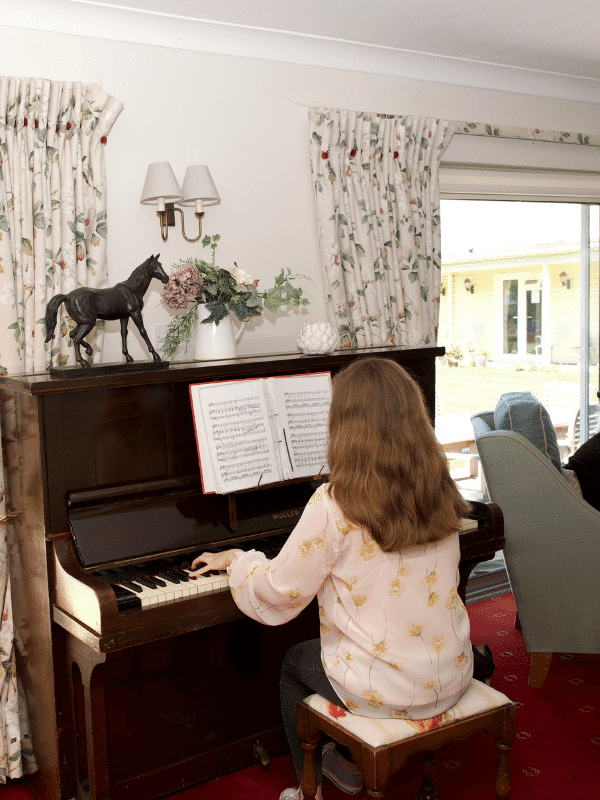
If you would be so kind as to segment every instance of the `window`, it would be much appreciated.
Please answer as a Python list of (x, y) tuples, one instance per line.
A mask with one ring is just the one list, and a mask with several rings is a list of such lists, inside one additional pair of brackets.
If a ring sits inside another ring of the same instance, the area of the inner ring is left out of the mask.
[[(598, 241), (600, 229), (600, 206), (593, 204), (483, 200), (441, 200), (442, 282), (438, 343), (461, 356), (458, 370), (445, 358), (436, 370), (438, 427), (442, 438), (453, 438), (452, 430), (462, 430), (461, 444), (467, 440), (470, 413), (493, 409), (503, 391), (530, 391), (548, 406), (559, 440), (567, 442), (577, 410), (588, 406), (590, 411), (598, 407), (599, 313)], [(587, 439), (584, 416), (579, 441)], [(572, 441), (562, 449), (564, 458), (573, 447)]]
[[(598, 260), (600, 173), (600, 147), (488, 136), (454, 135), (444, 154), (440, 171), (442, 254), (442, 283), (438, 342), (461, 358), (458, 362), (445, 359), (437, 371), (436, 431), (454, 442), (459, 430), (461, 446), (472, 432), (469, 417), (472, 412), (494, 408), (501, 392), (530, 390), (551, 408), (559, 440), (564, 440), (563, 457), (574, 444), (574, 415), (581, 409), (580, 441), (587, 437), (586, 424), (598, 409), (598, 352), (599, 298)], [(473, 461), (465, 463), (468, 475), (474, 472)]]

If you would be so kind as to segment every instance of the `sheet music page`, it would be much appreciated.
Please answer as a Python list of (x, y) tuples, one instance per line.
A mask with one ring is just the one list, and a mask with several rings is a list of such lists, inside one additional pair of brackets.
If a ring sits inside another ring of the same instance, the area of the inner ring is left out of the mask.
[(204, 492), (227, 493), (257, 486), (282, 480), (282, 475), (275, 449), (264, 379), (203, 384), (195, 384), (190, 387), (201, 465)]
[(329, 470), (327, 462), (328, 427), (328, 415), (331, 402), (331, 373), (315, 373), (304, 375), (276, 378), (272, 379), (284, 452), (284, 472), (287, 478), (315, 476), (319, 474), (327, 474)]

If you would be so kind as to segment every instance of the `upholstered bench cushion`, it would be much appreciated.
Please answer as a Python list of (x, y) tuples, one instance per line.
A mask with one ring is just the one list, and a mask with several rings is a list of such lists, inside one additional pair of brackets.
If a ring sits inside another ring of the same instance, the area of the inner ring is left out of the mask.
[(457, 703), (447, 711), (434, 717), (420, 720), (371, 718), (353, 714), (317, 694), (305, 698), (304, 702), (310, 707), (335, 721), (338, 726), (359, 738), (373, 748), (391, 744), (483, 712), (511, 703), (507, 696), (477, 680), (473, 679)]

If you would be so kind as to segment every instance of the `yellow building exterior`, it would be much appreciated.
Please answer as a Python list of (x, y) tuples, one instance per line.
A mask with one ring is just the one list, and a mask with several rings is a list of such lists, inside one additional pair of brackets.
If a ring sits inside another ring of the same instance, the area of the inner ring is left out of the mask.
[[(442, 263), (442, 279), (438, 343), (448, 349), (459, 347), (465, 360), (481, 353), (496, 362), (536, 361), (543, 364), (578, 364), (581, 344), (581, 254), (579, 245), (553, 244), (538, 246), (523, 250), (445, 259)], [(590, 364), (598, 363), (599, 278), (598, 240), (590, 245)]]

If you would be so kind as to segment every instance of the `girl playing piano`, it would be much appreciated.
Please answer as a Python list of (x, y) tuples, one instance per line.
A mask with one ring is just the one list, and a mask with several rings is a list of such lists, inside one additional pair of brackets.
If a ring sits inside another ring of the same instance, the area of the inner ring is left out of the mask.
[[(299, 781), (304, 757), (296, 732), (296, 702), (315, 692), (354, 713), (371, 717), (424, 719), (440, 714), (455, 704), (469, 684), (473, 670), (469, 622), (465, 608), (457, 593), (460, 522), (469, 509), (448, 473), (446, 458), (435, 436), (418, 384), (399, 365), (385, 358), (369, 357), (358, 359), (335, 376), (329, 418), (329, 482), (316, 491), (280, 553), (270, 561), (260, 552), (235, 550), (200, 555), (192, 564), (196, 576), (213, 569), (227, 569), (233, 598), (240, 609), (251, 618), (268, 625), (280, 625), (298, 615), (316, 595), (319, 603), (320, 638), (295, 645), (288, 651), (282, 667), (280, 689), (282, 716)], [(321, 795), (322, 771), (347, 793), (361, 791), (361, 773), (330, 744), (323, 748), (323, 766), (317, 762), (318, 799)], [(303, 800), (300, 787), (283, 791), (279, 800)]]

